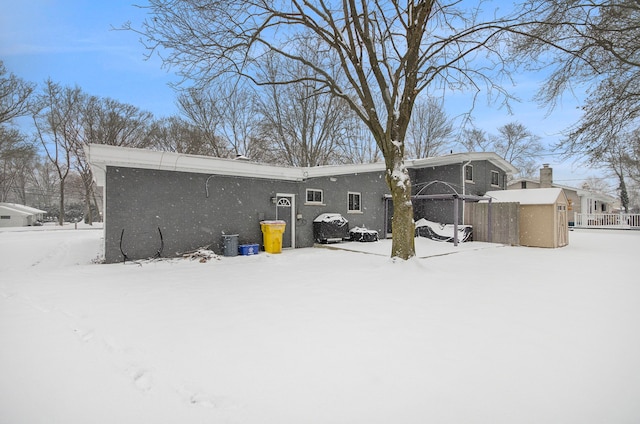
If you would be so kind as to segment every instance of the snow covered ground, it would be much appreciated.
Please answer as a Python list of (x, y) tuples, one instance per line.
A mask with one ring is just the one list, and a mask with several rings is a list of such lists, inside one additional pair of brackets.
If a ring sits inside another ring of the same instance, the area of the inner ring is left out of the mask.
[(106, 265), (93, 263), (100, 254), (101, 230), (46, 227), (0, 231), (0, 424), (168, 423), (327, 424), (381, 423), (636, 423), (640, 421), (640, 284), (638, 268), (640, 231), (571, 231), (569, 247), (554, 250), (470, 243), (454, 246), (418, 238), (418, 259), (397, 263), (388, 258), (389, 242), (340, 244), (355, 251), (320, 248), (285, 250), (282, 254), (213, 259), (208, 262), (177, 260)]

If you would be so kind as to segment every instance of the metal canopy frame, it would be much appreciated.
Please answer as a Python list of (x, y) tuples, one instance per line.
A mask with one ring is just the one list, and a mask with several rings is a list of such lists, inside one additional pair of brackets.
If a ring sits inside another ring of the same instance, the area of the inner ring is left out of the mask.
[(450, 194), (417, 195), (411, 196), (411, 200), (454, 200), (453, 222), (454, 228), (454, 246), (457, 247), (459, 242), (458, 237), (458, 223), (459, 207), (460, 201), (469, 201), (478, 202), (482, 200), (489, 200), (488, 217), (488, 232), (489, 240), (491, 240), (491, 235), (492, 231), (491, 224), (491, 202), (492, 198), (483, 196), (469, 195), (461, 195), (457, 193), (452, 193)]

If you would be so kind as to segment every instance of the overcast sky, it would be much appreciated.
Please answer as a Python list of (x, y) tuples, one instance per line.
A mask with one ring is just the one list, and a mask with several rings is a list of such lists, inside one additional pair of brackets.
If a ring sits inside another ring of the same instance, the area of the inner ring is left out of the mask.
[[(129, 20), (136, 27), (145, 17), (145, 11), (133, 5), (133, 0), (30, 0), (4, 2), (0, 16), (0, 57), (8, 71), (28, 81), (41, 84), (48, 78), (67, 87), (77, 85), (88, 94), (112, 98), (152, 112), (158, 117), (176, 114), (175, 92), (167, 85), (171, 82), (177, 82), (178, 78), (168, 70), (162, 68), (159, 58), (144, 59), (145, 50), (134, 32), (113, 30)], [(540, 137), (545, 145), (550, 146), (560, 140), (560, 132), (576, 121), (579, 116), (577, 101), (570, 96), (564, 97), (561, 107), (548, 116), (547, 110), (540, 108), (530, 100), (542, 81), (543, 75), (517, 75), (516, 85), (508, 88), (523, 101), (513, 105), (513, 114), (486, 103), (482, 96), (473, 113), (476, 126), (490, 133), (496, 133), (497, 128), (510, 122), (519, 121)], [(586, 170), (569, 161), (561, 162), (557, 154), (538, 158), (540, 163), (549, 163), (554, 169), (554, 181), (567, 185), (577, 185), (588, 176), (599, 176), (600, 172)], [(448, 96), (446, 102), (448, 112), (451, 116), (468, 111), (469, 100), (459, 96)], [(145, 0), (139, 0), (136, 4), (144, 4)]]

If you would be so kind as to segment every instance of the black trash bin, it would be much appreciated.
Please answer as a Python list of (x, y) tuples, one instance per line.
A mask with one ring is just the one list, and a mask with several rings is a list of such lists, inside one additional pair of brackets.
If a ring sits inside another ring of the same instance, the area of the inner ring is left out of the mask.
[(334, 243), (349, 239), (349, 228), (347, 219), (337, 213), (326, 213), (320, 215), (314, 219), (313, 226), (314, 234), (314, 238), (317, 243)]
[(238, 255), (238, 237), (237, 233), (232, 235), (223, 235), (223, 252), (224, 256), (232, 257)]

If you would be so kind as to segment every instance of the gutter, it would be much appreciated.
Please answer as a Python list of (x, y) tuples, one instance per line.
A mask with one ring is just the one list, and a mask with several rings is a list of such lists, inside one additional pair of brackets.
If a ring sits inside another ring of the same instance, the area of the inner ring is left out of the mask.
[[(471, 159), (465, 163), (462, 164), (461, 171), (462, 196), (465, 197), (466, 195), (465, 172), (465, 167), (471, 163)], [(465, 203), (463, 200), (462, 207), (462, 225), (464, 225), (465, 209)], [(456, 215), (456, 223), (458, 218)]]

